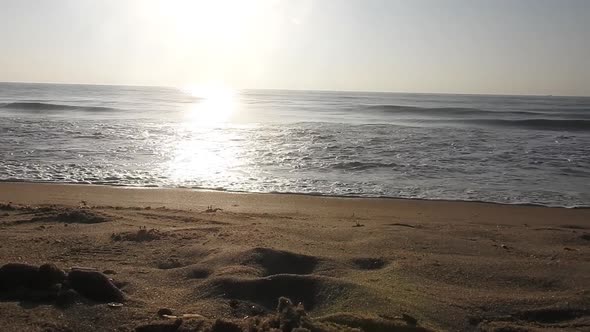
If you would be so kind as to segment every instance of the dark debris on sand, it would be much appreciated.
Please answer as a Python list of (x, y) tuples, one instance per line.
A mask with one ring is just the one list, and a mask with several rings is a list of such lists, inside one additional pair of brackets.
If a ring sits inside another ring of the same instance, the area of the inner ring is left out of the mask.
[(98, 302), (121, 302), (125, 301), (125, 296), (123, 293), (107, 276), (100, 272), (96, 271), (76, 270), (72, 270), (68, 275), (67, 281), (68, 281), (70, 287), (85, 297)]
[(165, 235), (157, 229), (148, 229), (142, 226), (137, 232), (133, 232), (113, 233), (110, 238), (114, 241), (126, 241), (139, 242), (152, 241), (162, 239)]
[(36, 216), (31, 219), (30, 222), (47, 221), (55, 221), (65, 223), (91, 224), (107, 222), (111, 219), (100, 213), (84, 208), (58, 208), (46, 207), (44, 208), (38, 208), (33, 210)]
[(105, 275), (97, 271), (89, 270), (79, 270), (75, 269), (67, 273), (52, 264), (44, 264), (40, 266), (18, 263), (10, 263), (0, 267), (0, 300), (13, 300), (43, 302), (52, 302), (60, 306), (68, 304), (78, 294), (87, 299), (98, 302), (125, 302), (125, 296), (119, 288)]
[(375, 270), (380, 269), (386, 266), (387, 263), (388, 262), (381, 258), (356, 258), (352, 260), (352, 262), (358, 269), (365, 270)]
[(138, 326), (135, 330), (139, 332), (163, 332), (168, 331), (181, 332), (196, 331), (219, 332), (329, 332), (344, 331), (351, 332), (372, 331), (379, 332), (414, 331), (427, 332), (432, 330), (399, 320), (393, 320), (349, 314), (338, 314), (316, 319), (309, 317), (302, 304), (294, 305), (290, 299), (281, 296), (278, 300), (278, 305), (274, 314), (265, 316), (255, 316), (234, 320), (220, 318), (212, 320), (203, 319), (196, 321), (178, 319), (168, 322), (155, 322)]

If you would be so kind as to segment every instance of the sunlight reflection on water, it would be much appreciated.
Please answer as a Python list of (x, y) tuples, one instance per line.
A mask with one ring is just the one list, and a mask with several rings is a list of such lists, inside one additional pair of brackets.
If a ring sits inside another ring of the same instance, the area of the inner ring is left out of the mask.
[(175, 181), (184, 182), (190, 179), (212, 178), (221, 180), (229, 175), (230, 170), (240, 167), (243, 163), (239, 146), (230, 143), (235, 140), (240, 140), (239, 133), (224, 130), (225, 125), (239, 109), (239, 105), (236, 91), (223, 87), (206, 86), (208, 87), (193, 87), (183, 90), (198, 100), (187, 108), (185, 114), (185, 120), (180, 126), (176, 139), (171, 147), (174, 152), (168, 164), (169, 177)]
[(236, 91), (232, 89), (224, 87), (206, 86), (208, 87), (193, 87), (184, 90), (197, 99), (197, 102), (189, 106), (186, 112), (186, 119), (193, 126), (214, 126), (229, 121), (232, 117), (239, 109), (239, 104)]
[(205, 130), (198, 127), (191, 127), (188, 123), (184, 129), (184, 133), (179, 133), (178, 138), (172, 148), (173, 152), (173, 156), (169, 162), (168, 170), (171, 178), (177, 181), (187, 181), (187, 179), (197, 179), (208, 178), (221, 180), (231, 169), (239, 167), (243, 163), (240, 152), (237, 145), (231, 144), (230, 142), (236, 134), (226, 131), (221, 128), (212, 130), (209, 128)]

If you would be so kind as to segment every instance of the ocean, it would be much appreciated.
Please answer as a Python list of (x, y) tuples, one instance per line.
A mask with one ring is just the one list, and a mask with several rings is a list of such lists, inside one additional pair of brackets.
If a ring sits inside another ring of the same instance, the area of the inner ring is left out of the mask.
[(590, 97), (464, 95), (268, 90), (231, 90), (219, 87), (182, 89), (153, 87), (0, 83), (0, 181), (54, 182), (149, 187), (179, 187), (246, 192), (293, 193), (321, 195), (459, 200), (574, 207), (590, 207)]

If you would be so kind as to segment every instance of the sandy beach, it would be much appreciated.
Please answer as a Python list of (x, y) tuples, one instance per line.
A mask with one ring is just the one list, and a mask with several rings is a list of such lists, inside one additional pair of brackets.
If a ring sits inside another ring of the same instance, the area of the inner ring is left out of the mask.
[(277, 310), (280, 296), (291, 299), (300, 327), (318, 331), (358, 330), (371, 331), (586, 331), (590, 329), (590, 209), (572, 209), (462, 202), (318, 197), (301, 195), (249, 194), (189, 190), (46, 184), (4, 183), (0, 185), (0, 263), (53, 264), (67, 272), (83, 266), (103, 273), (125, 294), (121, 305), (92, 299), (74, 292), (65, 304), (61, 297), (3, 296), (0, 306), (0, 325), (13, 331), (224, 331), (286, 329), (284, 305)]

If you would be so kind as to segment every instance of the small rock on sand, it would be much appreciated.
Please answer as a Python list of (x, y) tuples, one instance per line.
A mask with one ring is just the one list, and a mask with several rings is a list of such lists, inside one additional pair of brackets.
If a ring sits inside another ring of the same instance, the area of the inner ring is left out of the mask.
[(80, 223), (85, 224), (100, 223), (108, 221), (108, 219), (102, 215), (85, 210), (68, 210), (58, 214), (55, 218), (57, 220), (66, 223)]
[(65, 272), (61, 270), (52, 264), (45, 264), (38, 267), (34, 265), (18, 263), (10, 263), (0, 267), (0, 289), (13, 289), (18, 287), (22, 287), (30, 289), (41, 290), (50, 288), (54, 285), (62, 282), (66, 277)]
[(161, 317), (165, 315), (169, 315), (169, 316), (173, 315), (173, 313), (171, 309), (167, 308), (162, 308), (158, 310), (157, 314)]
[(85, 297), (98, 302), (124, 302), (125, 297), (122, 291), (116, 287), (114, 283), (105, 275), (97, 271), (77, 270), (72, 270), (68, 275), (68, 280), (70, 287)]

